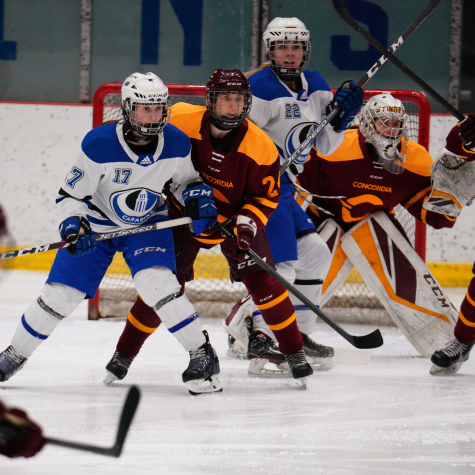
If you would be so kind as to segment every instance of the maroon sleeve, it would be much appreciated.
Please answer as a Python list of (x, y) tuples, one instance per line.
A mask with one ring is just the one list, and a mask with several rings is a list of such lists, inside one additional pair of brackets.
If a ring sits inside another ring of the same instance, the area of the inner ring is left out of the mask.
[(430, 177), (427, 181), (428, 186), (419, 191), (401, 203), (413, 216), (430, 226), (436, 229), (446, 228), (450, 228), (454, 226), (456, 219), (448, 216), (423, 209), (423, 205), (429, 196), (432, 188), (430, 182)]

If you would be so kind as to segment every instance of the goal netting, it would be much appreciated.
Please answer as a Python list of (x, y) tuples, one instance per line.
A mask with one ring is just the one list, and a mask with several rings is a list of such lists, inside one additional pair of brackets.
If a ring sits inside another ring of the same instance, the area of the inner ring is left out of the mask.
[[(193, 303), (201, 316), (224, 316), (234, 303), (246, 295), (245, 286), (239, 283), (231, 283), (227, 263), (218, 246), (210, 250), (201, 250), (195, 262), (194, 269), (195, 279), (186, 285), (186, 294)], [(339, 321), (374, 322), (390, 318), (377, 298), (372, 294), (354, 268), (348, 278), (338, 292), (325, 304), (325, 311)], [(96, 319), (102, 317), (125, 317), (130, 309), (137, 296), (129, 271), (120, 253), (117, 253), (95, 297), (89, 301), (89, 319)], [(415, 91), (391, 90), (365, 90), (365, 100), (378, 93), (389, 92), (404, 103), (408, 119), (408, 137), (428, 149), (429, 139), (430, 108), (427, 99), (422, 93)], [(95, 127), (105, 122), (121, 118), (121, 82), (102, 85), (96, 92), (93, 102), (93, 126)], [(419, 255), (425, 260), (425, 225), (411, 216), (404, 208), (398, 206), (395, 211), (408, 236)], [(172, 103), (186, 102), (205, 106), (205, 85), (168, 85)]]

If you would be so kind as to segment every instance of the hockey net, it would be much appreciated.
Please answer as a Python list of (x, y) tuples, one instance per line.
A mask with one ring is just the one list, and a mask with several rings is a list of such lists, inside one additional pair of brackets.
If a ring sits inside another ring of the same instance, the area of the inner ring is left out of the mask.
[[(246, 290), (241, 283), (231, 283), (226, 261), (218, 246), (210, 250), (201, 250), (194, 264), (195, 279), (187, 284), (185, 291), (201, 316), (224, 316), (234, 303), (246, 295)], [(121, 254), (117, 253), (109, 268), (95, 297), (89, 301), (89, 319), (97, 319), (103, 317), (126, 317), (137, 296), (130, 273)], [(325, 305), (326, 312), (335, 318), (343, 320), (354, 315), (356, 321), (374, 322), (384, 318), (386, 312), (378, 300), (367, 287), (354, 268), (343, 286)], [(408, 119), (408, 137), (429, 149), (429, 140), (430, 107), (425, 95), (416, 91), (390, 90), (365, 90), (365, 99), (384, 92), (389, 92), (404, 103)], [(106, 122), (121, 119), (121, 83), (110, 83), (102, 86), (96, 91), (93, 102), (93, 128)], [(403, 226), (412, 244), (420, 256), (425, 260), (426, 237), (424, 224), (413, 218), (404, 208), (397, 206), (396, 216)], [(172, 103), (183, 102), (205, 106), (205, 85), (168, 85)]]

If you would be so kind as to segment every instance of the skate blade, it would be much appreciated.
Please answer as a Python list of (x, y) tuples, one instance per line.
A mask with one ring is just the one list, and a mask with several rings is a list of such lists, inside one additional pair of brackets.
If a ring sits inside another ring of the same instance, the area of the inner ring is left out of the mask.
[(105, 385), (109, 385), (115, 381), (120, 380), (114, 374), (108, 371), (107, 370), (107, 374), (103, 382)]
[(224, 390), (219, 380), (218, 375), (214, 375), (209, 378), (205, 380), (201, 379), (189, 381), (187, 383), (188, 390), (191, 395), (196, 396), (221, 392)]
[(276, 369), (267, 368), (266, 365), (270, 360), (259, 358), (255, 358), (250, 360), (248, 370), (248, 375), (252, 377), (271, 378), (292, 378), (288, 365), (284, 363), (280, 365), (276, 365)]
[(290, 383), (289, 381), (289, 386), (294, 387), (305, 390), (307, 389), (307, 377), (303, 377), (305, 378), (293, 379)]
[(463, 363), (464, 362), (458, 362), (453, 365), (447, 368), (440, 367), (434, 364), (432, 366), (430, 370), (430, 374), (436, 376), (447, 376), (451, 375), (455, 373), (459, 370)]

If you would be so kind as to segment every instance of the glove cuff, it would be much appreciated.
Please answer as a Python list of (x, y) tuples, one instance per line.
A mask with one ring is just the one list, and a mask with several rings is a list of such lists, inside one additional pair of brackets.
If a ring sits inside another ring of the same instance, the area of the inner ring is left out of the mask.
[(238, 215), (237, 218), (236, 225), (239, 226), (243, 225), (244, 226), (248, 227), (249, 232), (253, 232), (252, 233), (253, 238), (256, 235), (257, 231), (257, 226), (254, 220), (251, 218), (247, 216), (243, 215)]

